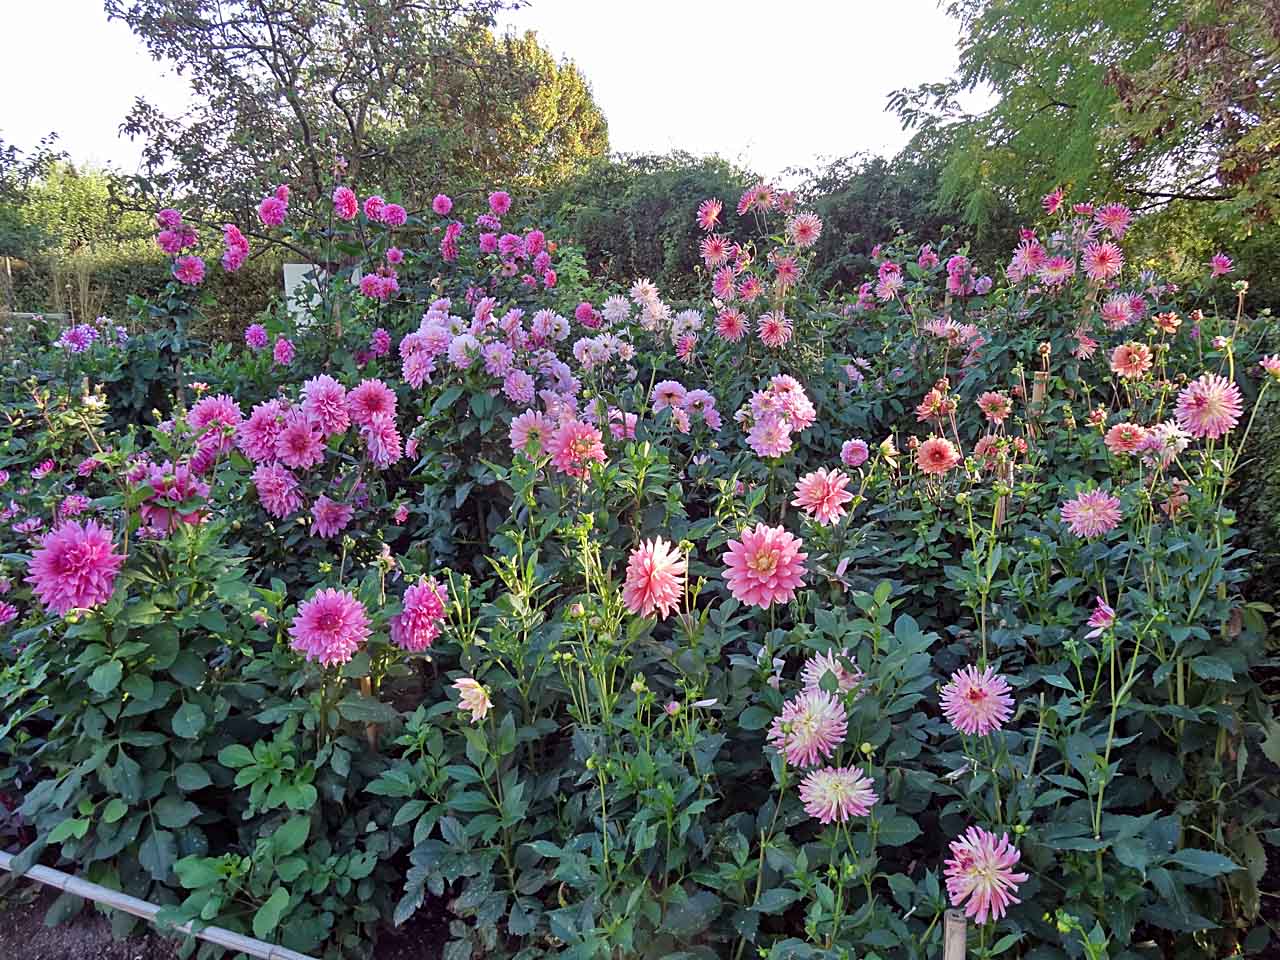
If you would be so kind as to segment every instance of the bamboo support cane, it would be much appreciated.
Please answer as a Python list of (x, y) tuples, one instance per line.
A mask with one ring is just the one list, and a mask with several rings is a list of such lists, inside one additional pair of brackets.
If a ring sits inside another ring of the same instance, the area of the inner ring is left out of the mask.
[(965, 917), (961, 912), (953, 909), (947, 909), (944, 916), (944, 947), (943, 960), (965, 960), (967, 945), (967, 925)]
[[(30, 868), (23, 877), (113, 909), (119, 910), (153, 923), (161, 908), (153, 904), (114, 890), (88, 882), (54, 869), (38, 865)], [(311, 957), (281, 946), (270, 944), (215, 926), (207, 926), (197, 930), (189, 923), (173, 928), (177, 931), (208, 941), (229, 950), (264, 960), (316, 960)], [(0, 869), (13, 872), (11, 854), (0, 851)]]

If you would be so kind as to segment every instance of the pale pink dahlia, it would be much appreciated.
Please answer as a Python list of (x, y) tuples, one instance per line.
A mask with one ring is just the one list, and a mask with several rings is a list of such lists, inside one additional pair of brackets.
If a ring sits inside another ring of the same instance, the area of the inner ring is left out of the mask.
[(1180, 390), (1175, 409), (1175, 416), (1180, 426), (1195, 437), (1215, 439), (1225, 435), (1237, 426), (1242, 413), (1242, 398), (1238, 386), (1233, 382), (1217, 374), (1206, 373)]
[(813, 246), (821, 236), (823, 225), (821, 219), (815, 214), (808, 212), (804, 212), (791, 217), (786, 226), (786, 233), (789, 240), (797, 247), (804, 248)]
[(785, 703), (782, 712), (772, 723), (767, 738), (768, 743), (782, 754), (789, 765), (801, 767), (813, 766), (820, 761), (828, 758), (838, 749), (847, 733), (847, 714), (841, 702), (831, 695), (820, 690), (807, 690)]
[(391, 618), (390, 631), (392, 642), (408, 652), (420, 652), (430, 647), (436, 638), (440, 636), (445, 615), (445, 593), (443, 588), (432, 579), (422, 583), (410, 586), (405, 590), (402, 613)]
[(202, 444), (207, 442), (215, 447), (220, 452), (225, 452), (231, 448), (237, 428), (244, 418), (237, 402), (230, 396), (225, 394), (206, 396), (195, 403), (186, 418), (188, 425), (199, 438)]
[(735, 307), (726, 307), (717, 313), (716, 324), (716, 332), (720, 337), (728, 342), (735, 343), (741, 340), (747, 331), (748, 324), (746, 316)]
[(1009, 416), (1012, 410), (1011, 399), (1003, 392), (989, 391), (982, 394), (978, 399), (977, 404), (989, 421), (1000, 425)]
[(1009, 683), (989, 666), (981, 672), (972, 665), (955, 672), (940, 693), (941, 708), (948, 721), (958, 730), (966, 734), (984, 736), (1002, 728), (1011, 715), (1014, 702), (1009, 695)]
[(486, 716), (492, 705), (487, 689), (473, 678), (465, 677), (453, 682), (452, 687), (459, 692), (459, 700), (458, 707), (460, 711), (470, 714), (471, 723), (478, 723)]
[(1082, 257), (1083, 268), (1088, 278), (1097, 282), (1102, 282), (1119, 275), (1124, 266), (1124, 258), (1119, 246), (1109, 241), (1098, 243), (1092, 243), (1085, 247)]
[[(840, 693), (848, 693), (857, 689), (865, 679), (865, 675), (857, 666), (848, 650), (844, 649), (838, 651), (833, 648), (822, 654), (817, 654), (807, 659), (801, 671), (800, 678), (806, 690), (820, 690), (823, 678), (829, 673), (834, 676)], [(846, 662), (852, 666), (846, 667)]]
[(859, 439), (852, 439), (844, 442), (841, 451), (841, 460), (847, 467), (856, 468), (866, 462), (869, 457), (869, 447), (865, 440)]
[(806, 553), (800, 551), (803, 543), (780, 526), (771, 527), (759, 522), (754, 529), (743, 529), (740, 540), (729, 540), (723, 559), (726, 566), (724, 575), (732, 595), (741, 602), (767, 609), (775, 602), (786, 603), (792, 601), (797, 589), (804, 584)]
[(575, 478), (585, 477), (591, 462), (604, 463), (606, 459), (600, 431), (595, 427), (577, 420), (569, 420), (560, 426), (550, 438), (549, 449), (553, 464), (559, 472)]
[(799, 790), (799, 796), (807, 813), (825, 825), (834, 822), (844, 822), (854, 816), (866, 816), (879, 799), (874, 789), (874, 782), (858, 767), (827, 767), (809, 773), (802, 781)]
[[(539, 411), (527, 410), (512, 420), (509, 437), (513, 452), (518, 451), (530, 456), (547, 451), (549, 440), (555, 425)], [(531, 449), (531, 444), (537, 445)]]
[(675, 546), (660, 537), (642, 542), (630, 553), (623, 590), (623, 601), (629, 611), (643, 617), (653, 616), (655, 610), (661, 612), (657, 619), (665, 619), (679, 603), (685, 587), (687, 571), (687, 561)]
[(1104, 631), (1114, 624), (1116, 612), (1101, 596), (1095, 596), (1095, 608), (1086, 624), (1093, 629), (1085, 637), (1092, 640), (1102, 635)]
[(757, 323), (757, 329), (760, 340), (767, 346), (775, 349), (783, 346), (789, 342), (792, 336), (793, 329), (791, 320), (785, 316), (780, 309), (762, 314)]
[(850, 479), (843, 471), (821, 468), (806, 475), (797, 481), (793, 506), (798, 506), (821, 525), (831, 525), (846, 514), (844, 505), (854, 499), (854, 495), (846, 489)]
[(996, 835), (979, 827), (970, 827), (960, 838), (950, 843), (952, 858), (945, 862), (946, 883), (952, 906), (965, 905), (965, 914), (980, 924), (990, 919), (997, 920), (1004, 916), (1009, 905), (1021, 902), (1015, 895), (1018, 885), (1029, 879), (1028, 874), (1014, 872), (1013, 868), (1020, 861), (1020, 853), (1010, 842), (1007, 834)]
[(351, 506), (331, 499), (325, 495), (320, 495), (312, 507), (313, 531), (317, 536), (328, 539), (333, 537), (346, 528), (355, 512)]
[(125, 558), (114, 551), (113, 537), (109, 529), (91, 520), (83, 523), (68, 519), (39, 540), (40, 544), (29, 562), (29, 574), (25, 581), (32, 585), (34, 593), (46, 609), (61, 616), (74, 609), (94, 607), (111, 599), (116, 577)]
[(792, 449), (791, 431), (785, 419), (775, 415), (767, 415), (754, 424), (748, 433), (747, 443), (759, 457), (770, 458), (780, 457)]
[(318, 591), (312, 598), (301, 604), (289, 631), (292, 640), (291, 647), (310, 661), (317, 661), (326, 666), (347, 663), (370, 634), (370, 625), (367, 613), (362, 603), (352, 594), (331, 588)]
[(1073, 499), (1065, 502), (1061, 507), (1061, 518), (1068, 526), (1072, 533), (1079, 537), (1092, 538), (1106, 534), (1119, 524), (1121, 517), (1120, 501), (1103, 490), (1095, 490), (1082, 493)]
[(1096, 222), (1105, 229), (1109, 230), (1117, 239), (1122, 238), (1127, 230), (1132, 218), (1132, 214), (1128, 207), (1122, 204), (1114, 203), (1102, 207), (1095, 212), (1094, 217)]

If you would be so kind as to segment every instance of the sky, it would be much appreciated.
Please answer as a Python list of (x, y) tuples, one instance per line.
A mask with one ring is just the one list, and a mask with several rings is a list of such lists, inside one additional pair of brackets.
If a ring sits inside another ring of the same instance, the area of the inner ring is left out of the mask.
[[(531, 28), (556, 56), (572, 59), (584, 73), (609, 124), (611, 147), (618, 151), (715, 153), (766, 176), (859, 152), (894, 155), (910, 137), (884, 108), (892, 90), (947, 78), (955, 67), (957, 27), (934, 0), (897, 0), (892, 5), (866, 0), (791, 0), (787, 3), (708, 0), (535, 0), (526, 7), (505, 13), (500, 26), (522, 32)], [(5, 14), (7, 41), (0, 63), (0, 88), (6, 92), (0, 115), (0, 138), (26, 149), (53, 130), (73, 161), (136, 171), (142, 145), (119, 135), (118, 127), (139, 93), (169, 112), (180, 112), (187, 101), (185, 82), (150, 57), (125, 25), (107, 20), (100, 0), (9, 0)], [(57, 45), (48, 46), (50, 23), (57, 25)]]

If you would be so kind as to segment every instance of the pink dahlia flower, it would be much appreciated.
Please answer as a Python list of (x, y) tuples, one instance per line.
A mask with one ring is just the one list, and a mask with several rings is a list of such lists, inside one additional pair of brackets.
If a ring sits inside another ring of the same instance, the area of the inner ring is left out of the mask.
[(704, 231), (712, 231), (720, 222), (720, 217), (723, 209), (721, 200), (712, 198), (702, 201), (699, 205), (696, 218), (697, 224)]
[(1010, 414), (1012, 410), (1012, 404), (1010, 398), (1002, 392), (989, 391), (982, 394), (978, 399), (977, 404), (988, 420), (1000, 425)]
[(1020, 859), (1020, 852), (1011, 845), (1007, 834), (996, 835), (979, 827), (970, 827), (960, 838), (950, 843), (952, 858), (945, 862), (944, 871), (948, 893), (953, 907), (965, 906), (965, 914), (980, 923), (1003, 918), (1009, 905), (1021, 902), (1016, 898), (1017, 885), (1030, 879), (1027, 874), (1013, 872)]
[(249, 418), (243, 421), (237, 429), (236, 445), (251, 460), (258, 463), (275, 460), (277, 441), (282, 430), (287, 409), (286, 405), (280, 400), (272, 399), (259, 404), (254, 407)]
[(661, 612), (657, 619), (665, 619), (679, 603), (684, 591), (687, 571), (687, 561), (672, 544), (659, 537), (642, 543), (630, 553), (623, 590), (623, 601), (629, 611), (643, 617), (653, 616), (655, 610)]
[(1111, 354), (1110, 363), (1111, 370), (1117, 375), (1126, 379), (1136, 379), (1141, 377), (1152, 367), (1153, 361), (1151, 350), (1145, 344), (1137, 342), (1130, 342), (1116, 347)]
[(205, 276), (205, 265), (201, 257), (190, 255), (178, 257), (174, 264), (173, 275), (180, 283), (190, 286), (198, 286), (203, 280)]
[(762, 314), (757, 323), (757, 332), (762, 343), (771, 348), (779, 348), (787, 344), (792, 337), (793, 329), (791, 320), (785, 316), (780, 309)]
[(1234, 268), (1233, 260), (1224, 253), (1218, 252), (1211, 257), (1209, 264), (1211, 271), (1211, 278), (1215, 278), (1226, 275), (1232, 272)]
[(317, 498), (312, 508), (313, 530), (317, 536), (327, 539), (335, 536), (347, 527), (354, 513), (354, 509), (349, 505), (334, 501), (324, 494)]
[(1082, 256), (1083, 268), (1088, 278), (1097, 282), (1103, 282), (1119, 275), (1123, 268), (1124, 258), (1120, 248), (1109, 240), (1099, 243), (1092, 243), (1085, 247)]
[(1102, 489), (1082, 493), (1073, 499), (1066, 501), (1061, 507), (1061, 517), (1073, 534), (1080, 537), (1093, 538), (1103, 535), (1114, 529), (1119, 524), (1122, 515), (1119, 500)]
[(821, 525), (832, 525), (846, 514), (845, 504), (853, 500), (854, 495), (846, 489), (850, 479), (843, 471), (821, 468), (802, 477), (796, 484), (792, 504), (799, 507)]
[(148, 465), (144, 483), (151, 488), (152, 493), (138, 508), (144, 524), (155, 530), (170, 534), (181, 523), (198, 524), (204, 521), (206, 511), (199, 507), (192, 507), (193, 501), (200, 501), (208, 496), (209, 486), (194, 475), (190, 467), (183, 465), (174, 466), (169, 460), (159, 465)]
[(420, 652), (430, 647), (436, 638), (440, 636), (445, 615), (445, 591), (433, 579), (422, 583), (410, 586), (405, 590), (402, 613), (391, 618), (390, 629), (392, 642), (408, 652)]
[(324, 438), (345, 432), (350, 423), (350, 415), (347, 403), (347, 393), (344, 387), (330, 376), (321, 374), (306, 381), (302, 387), (302, 410), (315, 422)]
[(276, 364), (286, 366), (290, 364), (294, 358), (295, 354), (295, 349), (292, 341), (284, 337), (278, 337), (273, 348), (273, 359)]
[(471, 723), (479, 723), (487, 714), (492, 707), (492, 702), (489, 697), (487, 689), (473, 678), (466, 677), (456, 681), (451, 685), (459, 694), (458, 710), (469, 714)]
[(595, 427), (577, 420), (568, 420), (558, 428), (550, 438), (548, 451), (552, 458), (552, 462), (558, 471), (572, 477), (585, 478), (590, 462), (604, 463), (606, 459), (600, 431)]
[(277, 438), (276, 458), (287, 466), (304, 470), (323, 462), (326, 448), (319, 424), (315, 421), (301, 408), (296, 408), (286, 415), (284, 425)]
[(916, 452), (916, 464), (925, 473), (933, 475), (942, 475), (954, 468), (961, 460), (960, 452), (952, 442), (944, 438), (934, 436), (921, 443)]
[(830, 757), (839, 747), (847, 733), (847, 714), (841, 702), (831, 695), (820, 690), (807, 690), (785, 703), (782, 712), (772, 723), (767, 738), (768, 743), (782, 754), (789, 765), (800, 767), (812, 766)]
[(1113, 426), (1107, 431), (1104, 441), (1109, 451), (1116, 455), (1131, 454), (1142, 448), (1147, 436), (1146, 428), (1134, 423), (1122, 423)]
[(254, 350), (259, 350), (265, 348), (269, 342), (269, 337), (264, 326), (255, 322), (246, 327), (244, 334), (244, 338), (247, 345)]
[(509, 437), (513, 452), (519, 451), (529, 456), (546, 453), (554, 425), (543, 413), (533, 410), (528, 410), (512, 420)]
[(1236, 427), (1242, 414), (1242, 398), (1238, 386), (1233, 382), (1217, 374), (1206, 373), (1180, 390), (1174, 412), (1179, 425), (1194, 437), (1215, 439), (1223, 436)]
[(370, 634), (370, 623), (365, 607), (353, 594), (326, 587), (301, 604), (289, 631), (292, 649), (303, 654), (308, 661), (317, 661), (325, 666), (347, 663)]
[(276, 196), (269, 196), (261, 201), (258, 207), (258, 214), (261, 221), (266, 227), (278, 227), (283, 224), (287, 213), (287, 203)]
[(965, 734), (985, 736), (1002, 728), (1011, 715), (1014, 702), (1009, 695), (1009, 683), (989, 666), (981, 671), (971, 665), (956, 672), (941, 690), (940, 699), (942, 710), (948, 721), (958, 730)]
[(854, 468), (861, 466), (869, 457), (869, 446), (863, 439), (851, 439), (843, 443), (841, 451), (841, 460), (847, 467)]
[(347, 221), (353, 220), (358, 215), (359, 207), (357, 196), (351, 188), (344, 186), (340, 186), (334, 190), (333, 197), (335, 215), (340, 219)]
[(396, 395), (385, 383), (376, 379), (366, 379), (346, 395), (351, 420), (359, 426), (367, 426), (375, 416), (382, 415), (394, 416), (396, 411)]
[(1104, 631), (1114, 624), (1116, 612), (1101, 596), (1095, 596), (1095, 608), (1086, 624), (1093, 629), (1085, 635), (1087, 639), (1094, 639), (1102, 635)]
[(723, 559), (726, 566), (724, 575), (732, 595), (742, 603), (768, 609), (774, 602), (789, 603), (804, 582), (807, 553), (801, 552), (802, 542), (781, 527), (771, 527), (759, 522), (754, 529), (743, 529), (740, 540), (729, 540)]
[(512, 201), (510, 195), (505, 191), (495, 191), (489, 194), (488, 199), (489, 206), (494, 216), (499, 217), (505, 216), (511, 207)]
[(83, 523), (68, 519), (42, 538), (29, 563), (29, 574), (25, 581), (32, 585), (34, 593), (46, 609), (61, 616), (74, 609), (91, 608), (111, 599), (116, 577), (125, 558), (114, 551), (113, 537), (109, 529), (91, 520)]
[(853, 817), (867, 815), (879, 798), (874, 789), (873, 781), (858, 767), (826, 767), (809, 773), (802, 781), (799, 790), (799, 796), (807, 813), (825, 825), (834, 822), (844, 822)]
[(451, 198), (442, 193), (436, 195), (432, 202), (432, 208), (433, 212), (440, 216), (447, 216), (451, 211), (453, 207), (453, 202)]
[(285, 467), (274, 463), (263, 463), (255, 471), (252, 477), (263, 509), (280, 520), (299, 508), (302, 502), (296, 479)]
[[(865, 679), (865, 675), (855, 664), (850, 653), (847, 649), (838, 650), (832, 649), (823, 654), (817, 654), (807, 660), (802, 668), (800, 676), (806, 690), (821, 690), (822, 679), (829, 673), (835, 677), (840, 694), (849, 693), (857, 689)], [(853, 666), (846, 667), (845, 661)]]
[(804, 212), (794, 216), (787, 222), (786, 229), (787, 236), (791, 243), (800, 248), (807, 248), (813, 246), (821, 236), (823, 224), (818, 216), (809, 212)]

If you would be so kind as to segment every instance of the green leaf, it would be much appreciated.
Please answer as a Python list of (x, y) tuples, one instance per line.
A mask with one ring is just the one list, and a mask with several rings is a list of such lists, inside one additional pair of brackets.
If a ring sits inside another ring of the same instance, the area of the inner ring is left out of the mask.
[(183, 887), (187, 889), (196, 889), (218, 884), (222, 880), (222, 875), (217, 868), (217, 859), (190, 856), (179, 860), (174, 866), (174, 871)]
[(272, 845), (278, 857), (285, 857), (301, 848), (308, 838), (311, 824), (310, 817), (306, 815), (298, 815), (292, 817), (272, 835)]
[(288, 906), (290, 898), (288, 892), (282, 887), (276, 887), (272, 894), (259, 910), (255, 913), (252, 924), (254, 935), (260, 939), (266, 940), (279, 924), (284, 912)]
[(187, 762), (180, 765), (175, 771), (175, 780), (178, 787), (185, 792), (192, 792), (210, 785), (213, 781), (206, 769), (199, 764)]
[(1234, 673), (1230, 665), (1222, 659), (1210, 656), (1196, 656), (1190, 662), (1192, 671), (1199, 677), (1203, 679), (1230, 682), (1234, 681)]
[(771, 724), (774, 718), (774, 712), (759, 706), (752, 706), (742, 711), (739, 717), (739, 725), (746, 730), (756, 730), (763, 729)]
[(253, 755), (249, 748), (242, 744), (231, 744), (221, 750), (218, 755), (218, 762), (227, 768), (237, 769), (251, 765), (255, 762)]
[(764, 892), (756, 903), (754, 909), (765, 914), (775, 914), (783, 912), (799, 898), (799, 892), (788, 888), (773, 888)]
[(167, 882), (177, 858), (177, 847), (173, 834), (166, 830), (155, 830), (148, 835), (139, 848), (138, 861), (151, 875), (156, 881)]
[(86, 835), (90, 823), (87, 819), (75, 818), (68, 818), (59, 823), (50, 833), (47, 839), (49, 843), (61, 843), (73, 837), (80, 839)]
[(110, 824), (119, 821), (128, 811), (129, 807), (119, 797), (113, 797), (104, 808), (102, 816), (103, 822)]
[(392, 723), (399, 719), (399, 713), (391, 706), (371, 698), (351, 694), (337, 705), (338, 712), (346, 721), (361, 723)]
[(878, 842), (890, 846), (900, 846), (910, 842), (922, 834), (921, 829), (914, 819), (903, 816), (892, 816), (880, 822), (877, 837)]
[(109, 660), (93, 670), (88, 679), (88, 686), (100, 695), (105, 696), (113, 691), (120, 683), (123, 671), (123, 664), (117, 660)]
[(193, 703), (184, 703), (174, 714), (171, 721), (171, 725), (174, 733), (181, 738), (190, 740), (198, 738), (205, 728), (207, 721), (206, 716), (199, 706)]
[(170, 828), (180, 828), (185, 826), (201, 814), (200, 808), (193, 803), (170, 795), (163, 796), (154, 804), (153, 812), (157, 820), (162, 826)]
[(1192, 848), (1185, 848), (1174, 853), (1166, 862), (1176, 864), (1208, 877), (1217, 876), (1242, 869), (1238, 865), (1225, 856), (1209, 851)]

